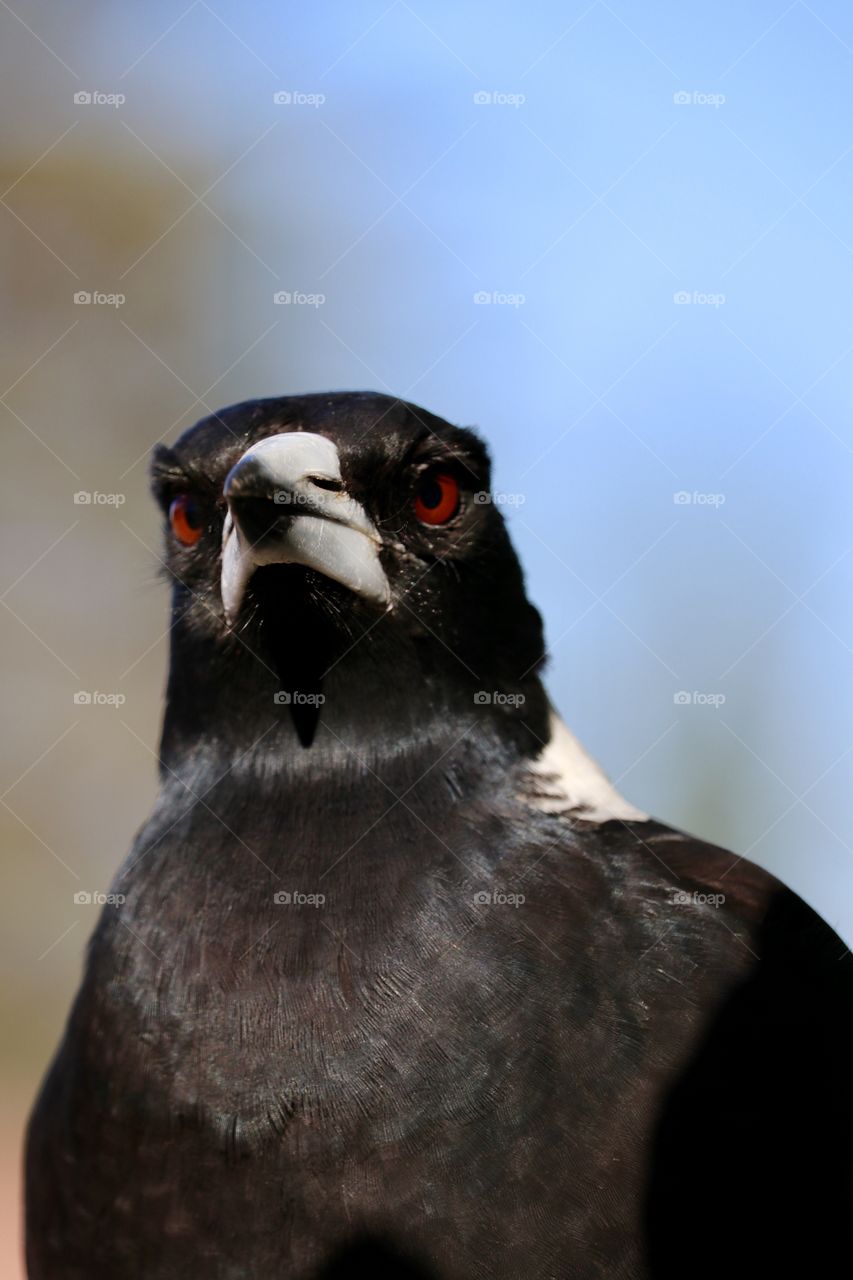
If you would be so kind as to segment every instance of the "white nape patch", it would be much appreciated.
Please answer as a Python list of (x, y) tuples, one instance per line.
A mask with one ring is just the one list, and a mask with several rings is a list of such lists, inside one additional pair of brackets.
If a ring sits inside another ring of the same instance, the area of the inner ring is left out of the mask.
[(549, 814), (570, 816), (590, 822), (601, 823), (615, 819), (627, 821), (647, 821), (648, 816), (621, 796), (599, 765), (585, 750), (552, 707), (550, 717), (551, 738), (541, 753), (525, 770), (524, 797), (531, 805)]

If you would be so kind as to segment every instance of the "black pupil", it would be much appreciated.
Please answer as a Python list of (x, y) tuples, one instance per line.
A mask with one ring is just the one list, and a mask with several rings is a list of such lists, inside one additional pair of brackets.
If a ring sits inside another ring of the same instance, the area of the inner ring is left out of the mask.
[(194, 530), (200, 529), (202, 523), (202, 517), (199, 505), (194, 498), (188, 497), (183, 500), (183, 514), (189, 526)]
[(428, 477), (421, 481), (419, 492), (420, 500), (427, 509), (433, 509), (439, 506), (443, 496), (443, 490), (438, 480), (433, 477)]

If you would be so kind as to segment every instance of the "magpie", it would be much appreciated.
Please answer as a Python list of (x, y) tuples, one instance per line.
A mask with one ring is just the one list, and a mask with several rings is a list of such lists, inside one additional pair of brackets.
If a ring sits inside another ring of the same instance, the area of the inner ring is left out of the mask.
[(171, 650), (156, 805), (118, 874), (89, 948), (82, 985), (30, 1121), (27, 1149), (27, 1255), (30, 1280), (309, 1280), (365, 1274), (440, 1280), (828, 1275), (853, 1265), (853, 1086), (850, 1072), (853, 957), (808, 906), (758, 866), (656, 821), (623, 798), (551, 708), (542, 683), (543, 631), (490, 486), (488, 452), (478, 436), (409, 403), (374, 393), (332, 393), (253, 400), (210, 415), (153, 456), (153, 490), (162, 512), (172, 601)]

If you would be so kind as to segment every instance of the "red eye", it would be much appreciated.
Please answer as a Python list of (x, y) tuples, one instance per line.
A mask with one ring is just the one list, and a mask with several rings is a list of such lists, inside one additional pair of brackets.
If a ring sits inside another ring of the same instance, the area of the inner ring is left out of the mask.
[(199, 540), (203, 531), (203, 516), (198, 502), (191, 496), (185, 494), (177, 497), (172, 501), (169, 511), (169, 518), (172, 529), (178, 540), (185, 546), (194, 546)]
[(421, 522), (434, 526), (448, 523), (459, 510), (460, 502), (460, 491), (459, 484), (455, 477), (447, 473), (427, 472), (419, 481), (414, 504), (415, 513)]

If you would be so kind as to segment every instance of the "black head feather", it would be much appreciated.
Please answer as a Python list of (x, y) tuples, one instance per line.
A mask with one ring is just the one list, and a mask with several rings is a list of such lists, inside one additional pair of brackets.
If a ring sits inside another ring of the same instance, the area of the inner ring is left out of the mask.
[[(163, 751), (169, 760), (226, 715), (243, 744), (262, 729), (273, 705), (290, 707), (280, 716), (303, 746), (316, 743), (326, 717), (371, 736), (386, 735), (442, 717), (455, 724), (477, 714), (509, 733), (520, 748), (536, 752), (547, 737), (545, 705), (537, 677), (544, 650), (540, 617), (526, 598), (522, 573), (498, 508), (489, 500), (490, 463), (486, 446), (472, 430), (456, 427), (409, 403), (373, 393), (339, 393), (276, 398), (245, 403), (212, 415), (188, 430), (173, 448), (157, 447), (152, 464), (153, 490), (165, 514), (176, 497), (190, 493), (202, 513), (203, 534), (193, 547), (183, 547), (166, 527), (167, 561), (174, 579), (173, 654)], [(230, 626), (224, 614), (220, 586), (225, 480), (235, 463), (257, 442), (281, 433), (301, 431), (324, 435), (338, 448), (344, 489), (363, 506), (382, 537), (380, 558), (391, 588), (390, 608), (383, 610), (313, 570), (293, 565), (270, 565), (255, 571), (238, 618)], [(461, 494), (458, 511), (448, 523), (436, 528), (418, 520), (414, 504), (420, 480), (438, 470), (454, 476)]]

